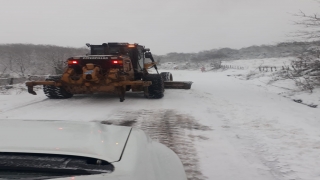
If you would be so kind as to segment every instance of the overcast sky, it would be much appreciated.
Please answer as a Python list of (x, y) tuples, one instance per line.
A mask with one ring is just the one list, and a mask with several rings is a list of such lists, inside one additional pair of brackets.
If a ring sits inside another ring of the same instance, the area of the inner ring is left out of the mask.
[(297, 29), (292, 22), (295, 18), (291, 15), (301, 10), (307, 13), (317, 13), (320, 7), (320, 3), (317, 3), (313, 0), (0, 0), (0, 43), (19, 43), (50, 44), (63, 46), (82, 47), (85, 43), (98, 44), (105, 42), (136, 42), (150, 48), (154, 54), (163, 54), (171, 52), (195, 52), (224, 47), (239, 48), (253, 45), (272, 44), (288, 40), (287, 35)]

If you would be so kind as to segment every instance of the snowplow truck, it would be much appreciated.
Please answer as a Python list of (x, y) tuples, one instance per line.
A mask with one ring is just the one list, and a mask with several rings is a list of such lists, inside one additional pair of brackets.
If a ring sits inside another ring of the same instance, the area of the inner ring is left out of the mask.
[[(138, 44), (120, 43), (104, 43), (101, 45), (91, 45), (87, 43), (86, 45), (90, 48), (90, 53), (86, 55), (67, 58), (67, 66), (63, 74), (58, 76), (50, 76), (44, 81), (32, 81), (26, 82), (26, 85), (30, 94), (37, 95), (33, 88), (35, 85), (43, 85), (43, 91), (48, 98), (55, 99), (63, 99), (70, 98), (75, 94), (111, 93), (119, 96), (121, 102), (125, 101), (125, 95), (126, 91), (139, 92), (143, 92), (146, 98), (162, 98), (164, 95), (164, 89), (190, 89), (192, 82), (186, 81), (173, 81), (173, 75), (169, 72), (163, 72), (159, 73), (150, 49)], [(154, 68), (156, 73), (152, 74), (147, 71), (151, 68)]]

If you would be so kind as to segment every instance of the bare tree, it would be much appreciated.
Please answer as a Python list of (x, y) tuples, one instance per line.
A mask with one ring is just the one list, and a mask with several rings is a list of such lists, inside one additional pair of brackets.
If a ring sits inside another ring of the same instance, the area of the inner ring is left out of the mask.
[(43, 45), (21, 44), (0, 44), (0, 74), (16, 74), (20, 76), (32, 75), (53, 74), (61, 74), (66, 66), (66, 59), (75, 55), (82, 55), (87, 53), (89, 49), (83, 48), (78, 48), (62, 47), (50, 45)]
[(32, 65), (31, 60), (32, 62), (32, 51), (31, 53), (28, 49), (24, 49), (23, 47), (17, 47), (12, 49), (6, 53), (9, 64), (10, 69), (13, 73), (14, 72), (20, 76), (24, 77), (26, 76), (26, 72)]
[(0, 70), (0, 78), (4, 76), (7, 70), (7, 66), (3, 65), (2, 66)]
[(310, 90), (312, 92), (314, 86), (319, 86), (320, 84), (320, 42), (319, 44), (320, 36), (320, 17), (316, 14), (309, 15), (301, 11), (294, 15), (300, 19), (294, 23), (297, 25), (302, 26), (303, 30), (300, 30), (294, 34), (296, 35), (294, 36), (305, 39), (307, 41), (314, 41), (312, 46), (305, 49), (302, 53), (298, 55), (296, 60), (292, 61), (291, 67), (293, 68), (293, 71), (291, 72), (288, 71), (288, 77), (296, 82), (296, 84), (306, 89)]
[(294, 16), (298, 17), (298, 21), (295, 21), (295, 24), (303, 28), (303, 29), (296, 32), (295, 35), (296, 36), (303, 38), (307, 40), (319, 40), (320, 38), (320, 18), (318, 14), (306, 14), (302, 11), (298, 12), (300, 13), (294, 14)]
[(86, 50), (82, 48), (68, 48), (56, 46), (47, 45), (49, 46), (46, 46), (39, 52), (38, 53), (43, 60), (49, 64), (49, 66), (53, 68), (55, 74), (62, 74), (66, 66), (67, 60), (70, 57), (76, 55), (85, 54), (86, 52)]
[(8, 44), (6, 45), (1, 45), (0, 48), (0, 57), (1, 59), (0, 66), (5, 67), (6, 73), (8, 74), (12, 74), (12, 73), (16, 74), (20, 76), (24, 76), (28, 75), (26, 73), (30, 72), (31, 69), (34, 65), (35, 52), (33, 46), (35, 45), (17, 44)]
[(50, 66), (54, 68), (54, 73), (57, 74), (62, 74), (65, 66), (66, 57), (66, 53), (65, 53), (63, 48), (53, 46), (49, 46), (43, 51), (39, 53), (42, 55), (40, 55), (43, 60), (47, 62)]

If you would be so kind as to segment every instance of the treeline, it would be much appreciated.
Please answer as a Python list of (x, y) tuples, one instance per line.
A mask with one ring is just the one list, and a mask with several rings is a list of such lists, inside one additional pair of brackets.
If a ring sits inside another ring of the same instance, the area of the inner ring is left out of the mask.
[[(20, 76), (48, 74), (61, 74), (66, 64), (66, 59), (72, 56), (86, 54), (90, 51), (85, 47), (81, 48), (63, 47), (51, 45), (16, 44), (0, 44), (0, 77), (9, 76)], [(237, 50), (238, 49), (225, 48), (208, 50), (197, 53), (177, 53), (175, 52), (160, 56), (155, 55), (155, 60), (161, 63), (164, 62), (202, 62), (220, 60), (254, 59), (257, 58), (271, 58), (296, 56), (304, 52), (312, 46), (320, 46), (320, 41), (315, 42), (303, 42), (281, 43), (274, 45), (251, 46)]]
[(156, 56), (156, 60), (160, 62), (201, 62), (219, 60), (227, 60), (250, 59), (273, 58), (296, 56), (306, 51), (309, 48), (313, 46), (320, 46), (320, 41), (315, 42), (298, 42), (280, 43), (276, 45), (270, 45), (252, 46), (244, 48), (238, 49), (225, 48), (208, 50), (206, 51), (202, 51), (198, 53), (169, 53), (165, 55), (161, 56)]
[(61, 74), (63, 70), (66, 65), (66, 59), (72, 56), (77, 55), (85, 54), (90, 51), (86, 48), (81, 48), (63, 47), (51, 45), (44, 45), (22, 44), (0, 44), (0, 77), (10, 76), (13, 77), (24, 77), (28, 75), (56, 74)]

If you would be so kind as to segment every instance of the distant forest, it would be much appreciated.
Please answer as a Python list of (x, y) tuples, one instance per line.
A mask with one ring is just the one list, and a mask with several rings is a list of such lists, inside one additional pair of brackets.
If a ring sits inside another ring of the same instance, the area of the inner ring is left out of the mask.
[[(66, 64), (66, 59), (72, 56), (86, 54), (90, 51), (85, 47), (81, 48), (63, 47), (51, 45), (16, 44), (0, 44), (0, 77), (13, 76), (44, 75), (42, 74), (61, 74)], [(300, 42), (280, 43), (276, 45), (268, 45), (254, 46), (238, 49), (225, 48), (208, 50), (195, 53), (178, 53), (174, 52), (163, 55), (154, 55), (156, 61), (160, 63), (167, 62), (201, 62), (221, 60), (253, 59), (287, 57), (292, 56), (296, 56), (304, 52), (309, 48), (313, 46), (320, 46), (320, 41), (316, 42)]]
[(58, 74), (62, 73), (66, 65), (66, 60), (70, 57), (76, 55), (86, 54), (90, 51), (86, 48), (80, 48), (64, 47), (49, 45), (18, 44), (0, 44), (0, 77), (10, 76), (17, 77), (24, 77), (28, 75)]
[(252, 46), (244, 48), (238, 49), (225, 48), (208, 50), (195, 53), (178, 53), (174, 52), (161, 56), (156, 56), (156, 60), (160, 62), (202, 62), (220, 60), (224, 60), (224, 61), (228, 60), (251, 59), (273, 58), (288, 57), (297, 56), (301, 54), (311, 47), (316, 46), (320, 46), (320, 41), (316, 41), (314, 42), (296, 42), (280, 43), (276, 45), (270, 45)]

